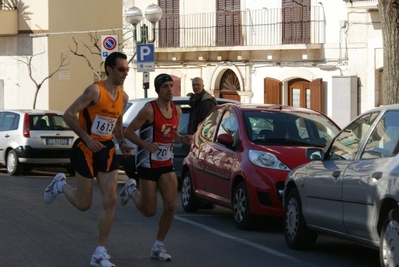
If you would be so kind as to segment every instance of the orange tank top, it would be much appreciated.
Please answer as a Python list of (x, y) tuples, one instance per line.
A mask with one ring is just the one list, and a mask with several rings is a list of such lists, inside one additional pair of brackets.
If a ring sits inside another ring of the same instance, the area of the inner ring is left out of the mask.
[(120, 86), (118, 89), (118, 96), (116, 100), (112, 100), (108, 93), (106, 89), (103, 81), (98, 82), (100, 90), (100, 97), (98, 102), (96, 105), (87, 107), (83, 110), (79, 112), (79, 121), (80, 125), (90, 136), (92, 138), (99, 141), (107, 141), (112, 139), (114, 135), (113, 131), (118, 118), (123, 114), (123, 95), (124, 97), (123, 90)]

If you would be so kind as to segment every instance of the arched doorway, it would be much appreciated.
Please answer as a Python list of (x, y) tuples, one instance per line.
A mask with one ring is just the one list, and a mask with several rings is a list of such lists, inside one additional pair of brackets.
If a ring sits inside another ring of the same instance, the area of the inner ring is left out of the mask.
[(240, 91), (240, 84), (238, 78), (235, 73), (231, 70), (226, 70), (222, 76), (219, 87), (220, 89), (220, 97), (223, 98), (230, 99), (238, 101), (242, 101), (237, 91)]
[(322, 79), (316, 79), (310, 82), (304, 79), (295, 79), (291, 80), (288, 84), (289, 94), (288, 105), (296, 107), (312, 108), (318, 111), (323, 112), (323, 84)]

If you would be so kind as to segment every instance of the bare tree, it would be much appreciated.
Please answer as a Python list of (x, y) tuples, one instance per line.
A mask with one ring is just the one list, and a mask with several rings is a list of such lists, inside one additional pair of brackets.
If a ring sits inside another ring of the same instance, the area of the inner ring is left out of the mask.
[[(102, 68), (105, 62), (101, 62), (97, 68), (95, 68), (88, 57), (88, 54), (95, 55), (97, 55), (100, 59), (101, 55), (101, 51), (100, 40), (98, 37), (96, 32), (94, 33), (90, 32), (87, 34), (89, 34), (91, 45), (88, 45), (82, 42), (82, 45), (88, 53), (83, 52), (79, 52), (80, 50), (79, 44), (73, 36), (72, 38), (75, 45), (74, 49), (73, 50), (70, 46), (69, 48), (71, 53), (72, 52), (75, 56), (82, 57), (87, 62), (88, 66), (93, 72), (97, 77), (100, 81), (101, 80), (105, 78), (103, 75)], [(127, 40), (124, 39), (117, 45), (123, 49), (123, 48)], [(133, 59), (135, 55), (134, 53), (131, 58), (128, 61), (129, 64)]]
[(399, 103), (399, 28), (399, 0), (379, 0), (378, 2), (382, 25), (383, 47), (383, 54), (384, 66), (382, 86), (383, 96), (382, 104), (385, 105)]
[(32, 69), (34, 69), (34, 67), (32, 61), (34, 57), (43, 54), (44, 52), (36, 54), (35, 54), (31, 56), (21, 57), (25, 59), (13, 58), (17, 61), (22, 63), (26, 65), (28, 69), (28, 74), (30, 79), (32, 80), (36, 87), (35, 95), (34, 99), (33, 108), (34, 110), (36, 107), (37, 97), (40, 90), (44, 82), (49, 79), (63, 67), (69, 64), (69, 62), (66, 63), (66, 58), (67, 60), (68, 56), (64, 56), (62, 52), (60, 58), (60, 62), (57, 68), (46, 77), (39, 82), (33, 76)]

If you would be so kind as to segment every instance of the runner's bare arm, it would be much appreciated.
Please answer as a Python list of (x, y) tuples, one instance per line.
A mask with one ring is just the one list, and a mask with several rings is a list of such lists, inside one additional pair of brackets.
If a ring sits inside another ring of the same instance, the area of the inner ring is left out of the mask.
[(71, 128), (82, 140), (86, 142), (90, 140), (90, 136), (86, 133), (80, 125), (78, 119), (78, 112), (91, 105), (95, 105), (99, 100), (99, 94), (100, 90), (98, 84), (95, 83), (90, 85), (84, 90), (83, 94), (78, 97), (65, 112), (63, 117), (65, 121)]
[(132, 142), (140, 147), (141, 147), (145, 148), (152, 152), (155, 152), (158, 147), (157, 144), (150, 144), (143, 140), (137, 135), (136, 130), (140, 129), (144, 124), (149, 124), (153, 122), (154, 118), (154, 112), (152, 106), (153, 105), (148, 104), (142, 108), (124, 131), (125, 138), (126, 138)]

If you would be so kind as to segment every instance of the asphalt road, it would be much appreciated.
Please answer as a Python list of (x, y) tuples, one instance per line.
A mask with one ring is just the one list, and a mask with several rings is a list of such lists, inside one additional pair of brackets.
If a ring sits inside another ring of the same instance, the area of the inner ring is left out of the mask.
[[(320, 236), (315, 248), (309, 251), (297, 251), (289, 249), (285, 244), (281, 220), (260, 220), (254, 230), (248, 231), (239, 230), (235, 227), (230, 210), (218, 206), (213, 210), (202, 210), (194, 214), (185, 213), (181, 207), (179, 194), (177, 201), (177, 209), (175, 219), (165, 242), (165, 247), (173, 258), (173, 262), (160, 262), (149, 258), (150, 250), (155, 240), (157, 225), (163, 204), (159, 202), (157, 215), (151, 218), (145, 218), (135, 209), (132, 202), (123, 207), (118, 203), (112, 232), (108, 242), (107, 249), (117, 267), (134, 266), (191, 266), (195, 267), (208, 266), (228, 267), (243, 266), (310, 266), (334, 267), (339, 266), (379, 266), (378, 251), (358, 246), (349, 242), (325, 236)], [(78, 211), (61, 195), (50, 205), (46, 205), (43, 200), (43, 191), (55, 173), (51, 171), (41, 172), (35, 171), (23, 176), (9, 177), (5, 171), (0, 168), (0, 267), (28, 266), (33, 267), (45, 266), (60, 267), (71, 267), (90, 266), (90, 258), (96, 246), (97, 224), (101, 200), (97, 184), (94, 185), (93, 204), (90, 210), (83, 212)], [(124, 175), (120, 175), (120, 190), (126, 178)], [(68, 176), (68, 183), (73, 186), (76, 180)]]

